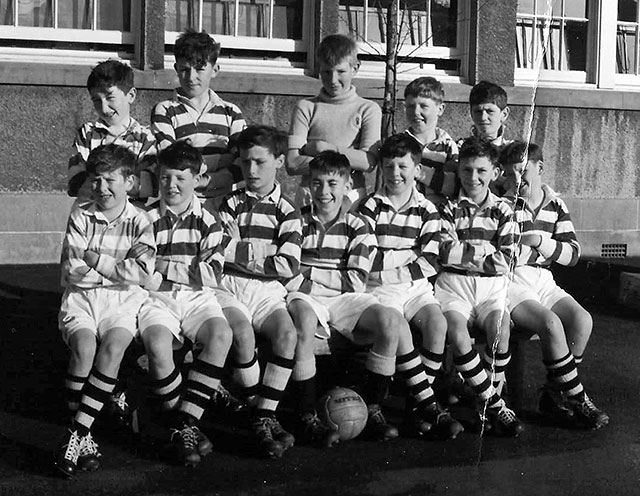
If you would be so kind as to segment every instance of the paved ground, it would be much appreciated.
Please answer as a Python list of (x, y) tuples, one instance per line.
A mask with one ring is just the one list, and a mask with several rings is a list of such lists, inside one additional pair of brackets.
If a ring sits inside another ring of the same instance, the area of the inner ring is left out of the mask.
[(545, 374), (539, 362), (538, 342), (526, 343), (527, 369), (522, 417), (526, 423), (526, 431), (517, 439), (480, 438), (477, 434), (465, 433), (455, 441), (443, 442), (403, 439), (384, 444), (356, 440), (328, 451), (296, 446), (281, 460), (263, 460), (254, 453), (243, 428), (206, 422), (204, 429), (216, 443), (216, 450), (195, 471), (170, 465), (163, 456), (160, 432), (152, 425), (140, 439), (114, 434), (112, 429), (96, 433), (104, 454), (103, 468), (94, 474), (82, 474), (69, 482), (57, 476), (51, 468), (51, 454), (64, 430), (61, 388), (67, 357), (55, 325), (59, 295), (56, 266), (34, 267), (0, 267), (0, 368), (0, 495), (172, 495), (176, 494), (265, 495), (297, 494), (370, 495), (541, 495), (554, 493), (564, 495), (640, 495), (640, 451), (638, 417), (640, 382), (640, 338), (638, 314), (611, 306), (589, 306), (595, 317), (595, 332), (580, 373), (592, 397), (611, 414), (611, 425), (598, 432), (570, 431), (546, 425), (534, 414), (537, 385)]

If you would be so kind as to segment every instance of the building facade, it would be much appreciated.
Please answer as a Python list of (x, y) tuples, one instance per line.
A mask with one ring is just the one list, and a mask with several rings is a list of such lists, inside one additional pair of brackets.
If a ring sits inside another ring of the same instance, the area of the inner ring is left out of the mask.
[[(66, 169), (76, 128), (94, 115), (85, 85), (90, 69), (101, 60), (118, 57), (134, 66), (138, 95), (131, 114), (147, 125), (153, 104), (170, 96), (177, 83), (173, 67), (172, 47), (178, 33), (186, 27), (208, 30), (222, 45), (221, 70), (211, 85), (222, 97), (239, 105), (250, 123), (268, 123), (287, 130), (295, 101), (316, 94), (320, 85), (315, 73), (314, 50), (321, 37), (336, 32), (349, 33), (359, 41), (362, 65), (355, 83), (361, 95), (383, 103), (388, 0), (1, 0), (0, 5), (0, 107), (4, 110), (0, 131), (0, 264), (57, 262), (70, 201), (66, 194)], [(530, 138), (544, 147), (546, 181), (568, 201), (587, 258), (640, 264), (640, 146), (640, 14), (637, 0), (396, 0), (398, 4), (398, 101), (395, 114), (399, 131), (404, 125), (401, 97), (404, 85), (416, 76), (431, 75), (445, 83), (448, 103), (440, 125), (455, 137), (468, 136), (471, 124), (467, 101), (471, 86), (484, 78), (506, 87), (511, 111), (505, 136), (515, 139)], [(284, 184), (293, 181), (285, 175), (279, 177)]]

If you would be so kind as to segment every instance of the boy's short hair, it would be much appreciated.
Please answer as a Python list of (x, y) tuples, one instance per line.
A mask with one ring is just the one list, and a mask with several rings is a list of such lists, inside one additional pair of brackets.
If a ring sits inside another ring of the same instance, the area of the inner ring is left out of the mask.
[(494, 104), (502, 110), (507, 107), (507, 93), (502, 87), (494, 83), (486, 81), (481, 81), (472, 88), (469, 97), (469, 102), (470, 106), (488, 103)]
[(324, 174), (336, 174), (346, 179), (350, 179), (351, 169), (349, 159), (343, 154), (332, 150), (328, 150), (320, 153), (312, 159), (308, 166), (311, 173)]
[(534, 162), (543, 161), (543, 157), (542, 148), (538, 145), (532, 142), (528, 143), (521, 141), (514, 141), (505, 147), (500, 153), (499, 162), (501, 166), (510, 165), (522, 162), (526, 159)]
[(406, 87), (404, 93), (404, 98), (410, 97), (419, 97), (428, 98), (438, 103), (442, 103), (445, 98), (445, 93), (443, 85), (436, 79), (432, 77), (419, 77), (410, 82)]
[(260, 146), (268, 149), (273, 156), (276, 157), (286, 154), (288, 147), (288, 135), (284, 132), (274, 127), (266, 125), (250, 125), (238, 134), (235, 140), (235, 146), (239, 150), (252, 148), (254, 146)]
[(358, 63), (358, 48), (354, 39), (342, 34), (333, 34), (322, 39), (316, 50), (316, 57), (318, 61), (333, 67), (341, 63), (346, 59), (350, 59), (350, 61), (355, 67)]
[(459, 161), (461, 164), (463, 160), (474, 158), (485, 157), (489, 159), (493, 166), (497, 166), (499, 158), (499, 151), (491, 142), (476, 136), (472, 136), (472, 137), (465, 139), (460, 148), (459, 153)]
[(191, 170), (194, 176), (199, 174), (201, 170), (203, 162), (203, 157), (201, 151), (186, 141), (181, 140), (173, 143), (168, 147), (162, 150), (158, 155), (158, 173), (162, 167), (170, 169), (174, 169), (182, 171)]
[(127, 177), (134, 174), (136, 163), (136, 156), (128, 149), (122, 146), (111, 143), (99, 146), (92, 150), (89, 155), (86, 162), (86, 170), (88, 174), (93, 175), (100, 173), (106, 173), (120, 170), (123, 176)]
[(132, 68), (128, 65), (116, 60), (111, 59), (101, 62), (93, 68), (87, 80), (86, 86), (89, 91), (93, 89), (106, 89), (115, 86), (125, 93), (129, 92), (134, 86), (134, 74)]
[(192, 29), (186, 29), (177, 39), (174, 46), (174, 56), (176, 60), (183, 59), (190, 63), (196, 67), (202, 67), (208, 62), (215, 65), (219, 56), (221, 48), (221, 44), (217, 42), (205, 31), (199, 32)]
[(422, 147), (413, 137), (405, 133), (400, 133), (388, 137), (383, 143), (379, 151), (379, 159), (381, 162), (385, 159), (389, 159), (398, 157), (402, 157), (409, 153), (416, 164), (420, 163), (422, 154)]

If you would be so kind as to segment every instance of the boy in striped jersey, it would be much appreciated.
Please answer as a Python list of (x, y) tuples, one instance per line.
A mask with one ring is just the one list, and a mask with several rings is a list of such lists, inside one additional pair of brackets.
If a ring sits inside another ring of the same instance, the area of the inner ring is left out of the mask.
[[(91, 151), (101, 145), (113, 143), (123, 146), (133, 152), (137, 160), (136, 173), (142, 170), (148, 162), (155, 159), (156, 148), (154, 135), (147, 127), (140, 124), (130, 115), (130, 107), (136, 98), (137, 92), (134, 86), (134, 75), (131, 67), (117, 60), (106, 60), (93, 68), (87, 80), (87, 86), (98, 120), (85, 123), (78, 129), (73, 145), (75, 152), (69, 160), (68, 175), (68, 195), (77, 198), (80, 203), (91, 199), (91, 189), (86, 168), (86, 161)], [(129, 196), (138, 196), (140, 188), (138, 178), (129, 192)], [(149, 176), (141, 173), (144, 184), (149, 184)]]
[(572, 267), (579, 261), (580, 249), (567, 206), (552, 189), (542, 182), (543, 160), (542, 150), (537, 144), (515, 141), (502, 151), (500, 160), (508, 190), (506, 196), (514, 201), (516, 215), (522, 231), (518, 261), (509, 290), (510, 316), (517, 327), (540, 336), (544, 363), (547, 370), (547, 382), (543, 388), (539, 404), (540, 413), (554, 420), (569, 425), (598, 429), (609, 422), (607, 414), (596, 407), (586, 394), (578, 376), (577, 365), (581, 360), (592, 330), (592, 319), (589, 313), (571, 296), (557, 285), (549, 268), (554, 263)]
[[(220, 386), (222, 371), (232, 340), (232, 333), (216, 298), (214, 289), (220, 281), (224, 259), (222, 251), (223, 234), (220, 224), (213, 215), (204, 209), (194, 193), (203, 162), (201, 153), (188, 143), (182, 141), (172, 144), (158, 154), (158, 175), (161, 197), (159, 201), (149, 206), (148, 213), (153, 225), (157, 247), (156, 270), (147, 285), (149, 297), (140, 310), (138, 318), (141, 338), (148, 355), (151, 387), (163, 410), (171, 413), (171, 440), (176, 448), (181, 462), (188, 466), (195, 466), (212, 450), (212, 444), (197, 426), (209, 401)], [(173, 350), (186, 340), (194, 344), (196, 355), (188, 375), (182, 397), (180, 397), (182, 378), (173, 361)]]
[[(422, 147), (409, 135), (405, 133), (389, 137), (381, 146), (380, 155), (383, 184), (380, 190), (366, 198), (359, 206), (358, 211), (369, 223), (377, 238), (377, 252), (374, 259), (367, 285), (367, 291), (376, 296), (382, 304), (398, 311), (415, 328), (420, 332), (422, 345), (420, 351), (423, 364), (431, 385), (442, 365), (447, 329), (445, 320), (429, 279), (437, 274), (438, 245), (441, 225), (440, 217), (436, 207), (417, 190), (415, 180), (421, 171)], [(455, 438), (464, 428), (437, 403), (429, 388), (430, 397), (419, 405), (407, 410), (408, 425), (420, 434), (426, 433), (447, 438)], [(424, 425), (416, 419), (423, 419), (429, 421)]]
[(237, 106), (221, 99), (210, 87), (211, 80), (216, 77), (220, 69), (217, 60), (220, 53), (220, 44), (215, 42), (208, 33), (187, 30), (178, 37), (174, 46), (175, 62), (174, 66), (180, 85), (172, 99), (163, 101), (156, 105), (151, 116), (151, 130), (154, 132), (160, 151), (176, 141), (187, 140), (203, 154), (208, 170), (199, 176), (196, 192), (198, 196), (205, 199), (205, 208), (215, 209), (223, 196), (231, 190), (233, 184), (241, 179), (240, 170), (232, 165), (232, 156), (229, 152), (229, 138), (246, 127), (246, 123), (241, 111)]
[(336, 152), (329, 151), (319, 154), (311, 163), (310, 187), (313, 204), (303, 208), (303, 235), (301, 273), (287, 284), (289, 308), (299, 332), (294, 379), (298, 381), (297, 391), (301, 405), (302, 417), (309, 437), (316, 438), (322, 433), (321, 440), (327, 447), (337, 440), (335, 434), (318, 429), (314, 406), (314, 389), (315, 363), (313, 355), (313, 336), (318, 332), (327, 339), (331, 328), (359, 345), (371, 345), (365, 365), (366, 375), (362, 390), (363, 398), (368, 405), (369, 415), (363, 435), (380, 440), (387, 440), (398, 436), (398, 430), (387, 422), (381, 410), (381, 404), (387, 393), (390, 380), (396, 371), (400, 372), (410, 389), (416, 407), (415, 426), (426, 431), (436, 419), (426, 411), (433, 401), (433, 394), (425, 370), (413, 345), (410, 329), (400, 312), (381, 305), (374, 295), (365, 292), (367, 279), (376, 251), (376, 239), (369, 225), (363, 218), (345, 210), (342, 199), (351, 189), (348, 158)]
[(128, 193), (134, 185), (135, 155), (126, 148), (113, 144), (96, 147), (88, 156), (86, 167), (92, 191), (93, 201), (75, 206), (70, 213), (62, 253), (62, 284), (66, 287), (59, 312), (59, 325), (63, 339), (71, 351), (66, 383), (69, 406), (75, 414), (68, 432), (55, 457), (55, 465), (64, 475), (71, 476), (78, 470), (96, 470), (99, 466), (99, 452), (90, 432), (92, 425), (113, 391), (123, 355), (137, 333), (136, 321), (137, 313), (147, 294), (142, 288), (154, 269), (155, 244), (152, 227), (146, 215), (128, 202)]
[[(258, 390), (254, 400), (255, 412), (252, 422), (252, 430), (260, 449), (270, 457), (279, 457), (294, 444), (295, 437), (284, 430), (276, 418), (275, 412), (287, 386), (293, 367), (296, 342), (296, 330), (286, 307), (286, 290), (281, 282), (294, 277), (299, 271), (301, 232), (300, 212), (282, 193), (275, 174), (284, 164), (287, 142), (286, 134), (270, 126), (257, 125), (248, 127), (237, 136), (239, 162), (247, 187), (233, 192), (225, 197), (220, 207), (220, 215), (227, 237), (224, 248), (225, 259), (224, 274), (218, 297), (233, 331), (234, 374), (248, 391)], [(254, 330), (271, 342), (271, 351), (261, 382), (258, 387), (259, 371), (255, 355), (255, 341)]]
[(458, 155), (458, 146), (448, 133), (437, 126), (439, 117), (443, 114), (445, 106), (444, 100), (445, 94), (442, 84), (433, 77), (420, 77), (410, 82), (405, 89), (404, 95), (405, 101), (405, 115), (410, 127), (404, 132), (413, 137), (421, 147), (421, 164), (420, 172), (416, 179), (419, 192), (436, 205), (443, 201), (445, 197), (454, 195), (456, 188), (456, 175)]
[[(447, 322), (447, 334), (453, 350), (454, 364), (466, 382), (483, 402), (480, 416), (482, 423), (499, 434), (517, 436), (524, 428), (512, 410), (508, 408), (500, 395), (505, 369), (510, 359), (509, 345), (510, 321), (507, 309), (508, 276), (514, 261), (518, 227), (512, 210), (508, 203), (490, 192), (489, 186), (499, 175), (497, 149), (489, 142), (477, 137), (466, 139), (460, 150), (458, 172), (462, 189), (457, 199), (449, 201), (440, 208), (442, 224), (439, 252), (442, 269), (435, 286), (435, 292)], [(481, 359), (473, 348), (468, 328), (474, 324), (486, 333), (487, 346)], [(491, 371), (492, 383), (484, 367)]]

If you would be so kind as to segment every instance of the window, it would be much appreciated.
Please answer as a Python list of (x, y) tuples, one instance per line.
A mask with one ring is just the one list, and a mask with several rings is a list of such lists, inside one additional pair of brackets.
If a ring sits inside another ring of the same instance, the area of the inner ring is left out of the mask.
[(398, 78), (412, 78), (418, 76), (417, 72), (443, 76), (460, 74), (461, 60), (463, 56), (464, 36), (465, 32), (463, 20), (466, 17), (459, 12), (458, 0), (339, 0), (339, 14), (340, 32), (354, 36), (358, 41), (364, 70), (370, 69), (379, 76), (383, 59), (386, 52), (387, 9), (391, 1), (398, 1), (397, 23), (398, 27), (398, 49), (399, 63)]
[(517, 10), (516, 47), (516, 78), (539, 77), (543, 79), (557, 79), (583, 83), (587, 81), (588, 60), (591, 55), (588, 39), (590, 30), (589, 19), (589, 0), (519, 0)]
[[(281, 62), (282, 67), (304, 64), (306, 49), (305, 13), (308, 9), (304, 5), (311, 5), (310, 0), (166, 0), (166, 43), (172, 45), (180, 32), (187, 28), (208, 31), (224, 47), (220, 63), (227, 67), (235, 62), (227, 57), (256, 57), (260, 59), (272, 59), (271, 64)], [(257, 60), (255, 68), (265, 64), (265, 60)]]
[[(53, 59), (61, 54), (68, 61), (73, 62), (75, 55), (81, 63), (91, 63), (111, 56), (125, 58), (133, 52), (133, 36), (131, 29), (133, 15), (131, 0), (0, 0), (0, 38), (4, 39), (2, 51), (2, 60), (20, 59), (28, 50), (31, 55), (39, 54), (45, 59)], [(84, 49), (76, 52), (78, 48)]]
[(621, 74), (637, 75), (640, 73), (638, 57), (639, 53), (639, 32), (640, 24), (638, 4), (637, 0), (618, 0), (617, 19), (616, 48), (616, 73)]

